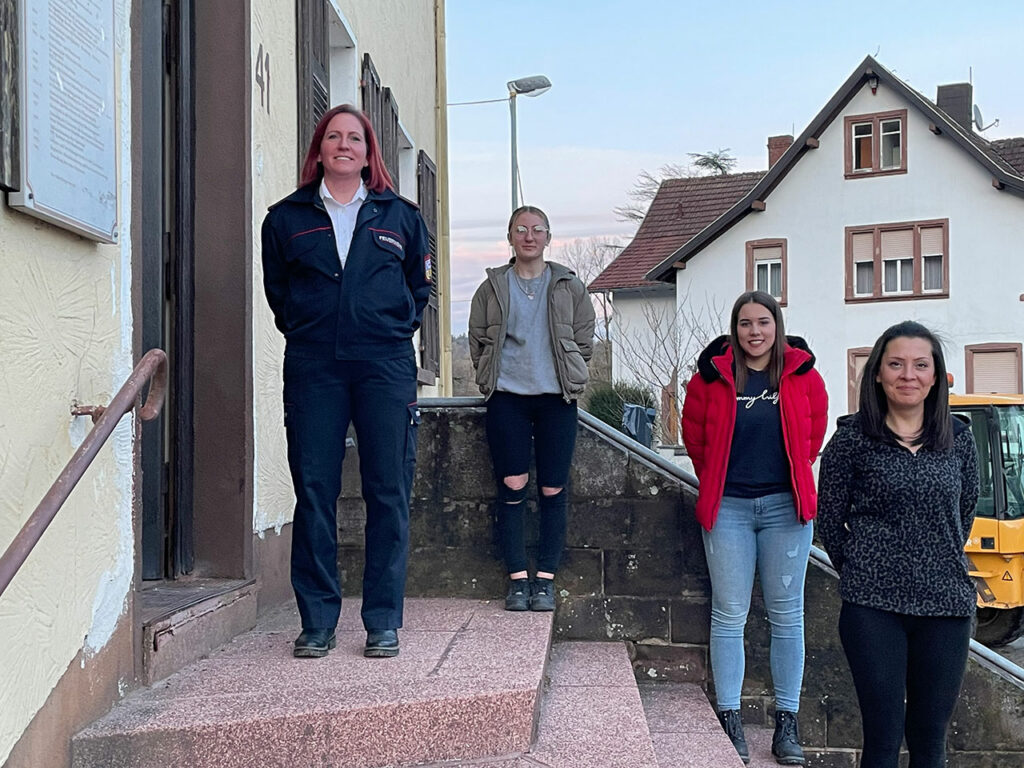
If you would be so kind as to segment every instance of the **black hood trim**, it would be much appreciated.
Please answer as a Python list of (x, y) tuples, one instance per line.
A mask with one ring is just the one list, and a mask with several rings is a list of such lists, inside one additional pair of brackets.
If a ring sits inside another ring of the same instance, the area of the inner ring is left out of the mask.
[[(721, 335), (710, 343), (699, 355), (697, 361), (697, 369), (703, 379), (709, 383), (722, 377), (712, 359), (723, 354), (729, 349), (729, 336)], [(793, 372), (797, 375), (802, 375), (813, 369), (816, 360), (815, 356), (804, 339), (798, 336), (786, 335), (786, 341), (790, 347), (806, 352), (811, 358), (802, 364)]]

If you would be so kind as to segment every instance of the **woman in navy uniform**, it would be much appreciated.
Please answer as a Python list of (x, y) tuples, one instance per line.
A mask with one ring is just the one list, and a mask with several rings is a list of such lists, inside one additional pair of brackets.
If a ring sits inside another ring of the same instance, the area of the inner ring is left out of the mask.
[(351, 422), (356, 430), (366, 514), (362, 617), (367, 636), (364, 656), (395, 656), (399, 649), (397, 629), (402, 626), (408, 543), (409, 503), (416, 451), (417, 402), (417, 367), (411, 342), (430, 294), (430, 253), (426, 228), (416, 206), (396, 194), (367, 116), (351, 104), (331, 108), (317, 124), (304, 164), (299, 189), (270, 208), (262, 227), (262, 255), (265, 291), (278, 328), (285, 335), (284, 404), (289, 463), (296, 499), (290, 572), (303, 627), (293, 649), (296, 657), (323, 657), (335, 646), (335, 629), (342, 605), (337, 562), (336, 503), (340, 494), (346, 432)]

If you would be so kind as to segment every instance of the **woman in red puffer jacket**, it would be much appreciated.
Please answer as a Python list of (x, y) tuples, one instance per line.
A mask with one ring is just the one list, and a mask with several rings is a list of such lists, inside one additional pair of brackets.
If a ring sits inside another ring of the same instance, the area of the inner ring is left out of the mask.
[(822, 443), (827, 425), (827, 396), (823, 380), (814, 368), (814, 357), (801, 338), (785, 336), (781, 308), (770, 294), (755, 291), (742, 294), (731, 309), (730, 334), (714, 340), (698, 358), (698, 371), (687, 386), (682, 418), (683, 439), (700, 482), (696, 516), (701, 524), (712, 589), (711, 657), (720, 721), (745, 763), (749, 758), (739, 711), (744, 668), (743, 637), (756, 567), (771, 625), (771, 664), (776, 703), (776, 725), (772, 749), (778, 764), (805, 765), (796, 719), (803, 674), (803, 589), (817, 501), (812, 467)]

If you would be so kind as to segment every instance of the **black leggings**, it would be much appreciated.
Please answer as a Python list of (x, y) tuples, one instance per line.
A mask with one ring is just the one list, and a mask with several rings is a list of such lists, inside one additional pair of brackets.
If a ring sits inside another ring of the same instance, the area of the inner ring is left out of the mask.
[(875, 609), (843, 601), (839, 620), (839, 632), (855, 684), (863, 722), (863, 752), (859, 768), (897, 768), (900, 745), (905, 735), (910, 757), (909, 768), (940, 768), (945, 765), (945, 745), (947, 728), (957, 701), (966, 663), (970, 637), (970, 618), (912, 616)]
[[(577, 427), (577, 406), (575, 402), (567, 403), (561, 395), (550, 394), (527, 396), (498, 391), (488, 400), (486, 426), (498, 489), (497, 517), (503, 555), (509, 574), (527, 570), (524, 525), (526, 488), (514, 492), (504, 482), (504, 478), (529, 473), (531, 450), (535, 456), (540, 512), (540, 532), (537, 571), (557, 573), (566, 540), (568, 492), (566, 487), (575, 446)], [(559, 493), (547, 496), (539, 490), (544, 487), (563, 489)]]

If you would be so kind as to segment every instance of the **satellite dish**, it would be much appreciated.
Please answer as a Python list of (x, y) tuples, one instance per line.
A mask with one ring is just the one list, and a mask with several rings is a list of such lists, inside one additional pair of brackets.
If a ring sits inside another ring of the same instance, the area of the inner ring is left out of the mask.
[(984, 125), (984, 122), (981, 110), (977, 105), (974, 105), (973, 110), (973, 121), (978, 131), (984, 131), (994, 126), (998, 126), (999, 122), (998, 118), (988, 125)]

